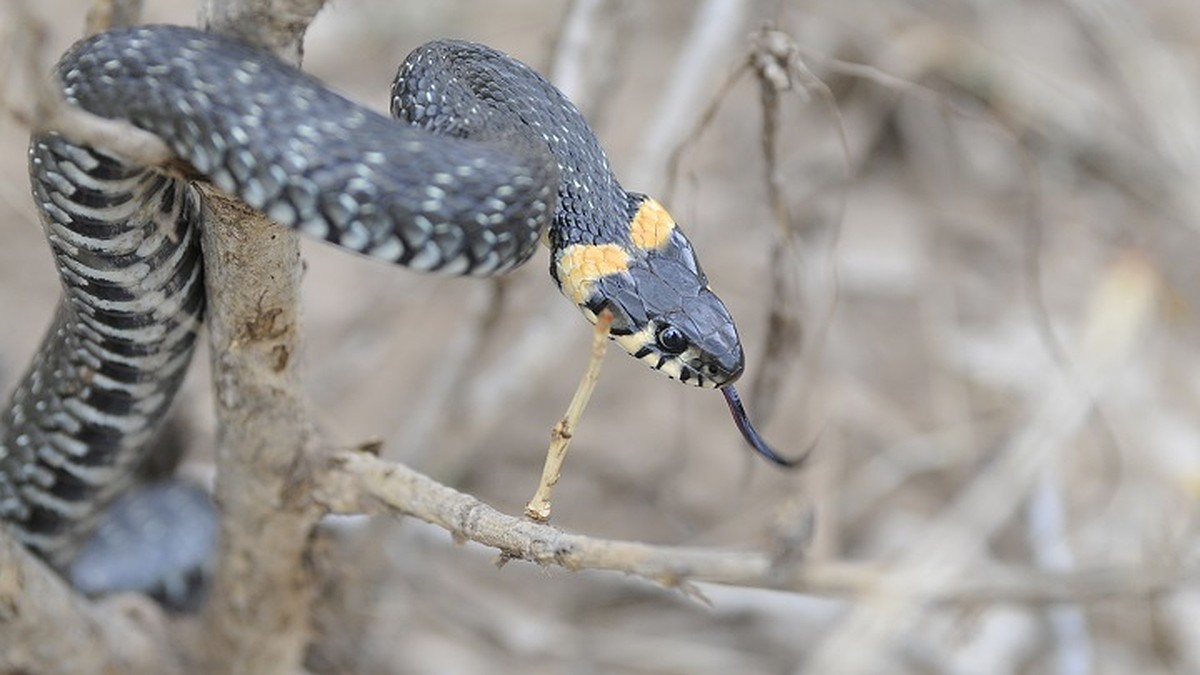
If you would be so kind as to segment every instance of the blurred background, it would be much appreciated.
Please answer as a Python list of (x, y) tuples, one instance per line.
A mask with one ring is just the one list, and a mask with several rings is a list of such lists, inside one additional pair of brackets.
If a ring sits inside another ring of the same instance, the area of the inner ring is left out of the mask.
[[(407, 51), (436, 36), (486, 41), (554, 77), (592, 121), (625, 187), (658, 195), (690, 234), (712, 283), (737, 317), (749, 361), (741, 392), (764, 433), (784, 455), (813, 451), (804, 470), (784, 473), (751, 456), (716, 394), (674, 384), (614, 350), (577, 434), (556, 494), (554, 524), (570, 532), (657, 544), (802, 551), (801, 566), (847, 560), (878, 565), (880, 582), (903, 593), (894, 603), (699, 584), (704, 601), (621, 575), (493, 564), (493, 554), (418, 523), (338, 522), (329, 539), (338, 565), (309, 669), (322, 673), (1200, 673), (1200, 592), (1194, 576), (1200, 472), (1200, 351), (1197, 347), (1200, 282), (1192, 262), (1200, 244), (1200, 4), (1186, 0), (1033, 0), (559, 1), (341, 0), (324, 9), (309, 33), (304, 67), (352, 98), (386, 112), (390, 80)], [(549, 281), (545, 253), (499, 284), (420, 276), (305, 242), (306, 382), (317, 421), (347, 445), (379, 437), (386, 453), (510, 513), (519, 513), (538, 479), (549, 430), (566, 406), (586, 362), (591, 331)], [(10, 390), (34, 351), (56, 301), (57, 283), (29, 196), (24, 157), (27, 131), (6, 115), (0, 131), (0, 389)], [(1015, 590), (955, 599), (956, 582), (988, 579), (995, 570), (1097, 574), (1113, 597), (1081, 604), (1044, 605)], [(194, 474), (203, 475), (213, 443), (206, 353), (200, 354), (177, 406)], [(87, 2), (44, 0), (33, 9), (50, 24), (55, 55), (79, 36)], [(146, 0), (147, 22), (194, 23), (193, 1)], [(929, 607), (903, 595), (905, 589), (949, 600)], [(25, 92), (9, 86), (5, 105), (21, 109)]]

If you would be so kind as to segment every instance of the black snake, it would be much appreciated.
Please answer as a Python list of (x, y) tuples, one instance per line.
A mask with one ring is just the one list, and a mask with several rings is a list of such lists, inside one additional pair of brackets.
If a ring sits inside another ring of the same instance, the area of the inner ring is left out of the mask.
[(174, 395), (191, 357), (204, 306), (198, 234), (206, 209), (189, 179), (202, 177), (278, 222), (352, 251), (426, 272), (481, 276), (504, 272), (528, 260), (544, 232), (551, 251), (551, 273), (561, 290), (594, 322), (604, 310), (612, 314), (611, 336), (629, 353), (682, 382), (722, 389), (746, 438), (769, 459), (785, 465), (750, 428), (731, 383), (743, 372), (743, 354), (731, 315), (710, 288), (687, 239), (661, 204), (620, 187), (595, 136), (569, 100), (533, 70), (496, 50), (474, 43), (440, 40), (419, 48), (403, 63), (393, 85), (391, 120), (351, 102), (268, 53), (228, 38), (182, 27), (155, 26), (113, 30), (85, 39), (66, 52), (55, 72), (68, 102), (100, 116), (127, 120), (165, 140), (179, 160), (171, 167), (142, 167), (53, 133), (33, 137), (28, 155), (34, 195), (65, 291), (41, 348), (0, 419), (0, 518), (20, 541), (60, 569), (67, 565), (104, 507), (129, 486)]

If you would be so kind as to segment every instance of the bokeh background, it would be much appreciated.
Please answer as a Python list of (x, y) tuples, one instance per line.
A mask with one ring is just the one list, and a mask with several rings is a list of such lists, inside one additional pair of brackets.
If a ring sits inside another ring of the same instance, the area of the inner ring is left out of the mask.
[[(853, 673), (1200, 673), (1200, 600), (1195, 575), (1200, 459), (1199, 281), (1193, 263), (1200, 245), (1200, 4), (1186, 0), (871, 0), (570, 2), (535, 0), (341, 0), (326, 8), (309, 31), (305, 67), (348, 95), (383, 112), (395, 67), (413, 46), (444, 35), (484, 41), (554, 75), (587, 113), (626, 187), (658, 194), (691, 235), (712, 282), (738, 319), (750, 365), (742, 390), (768, 438), (786, 455), (813, 449), (806, 469), (782, 473), (749, 454), (715, 393), (680, 386), (613, 351), (574, 443), (555, 502), (554, 524), (572, 532), (653, 543), (775, 550), (803, 543), (802, 566), (853, 560), (878, 567), (881, 583), (951, 596), (936, 606), (699, 585), (705, 600), (618, 575), (492, 564), (493, 554), (420, 524), (349, 521), (332, 524), (340, 581), (328, 590), (322, 640), (308, 666), (320, 673), (825, 673), (867, 654), (881, 659)], [(419, 276), (306, 242), (306, 382), (317, 422), (344, 444), (382, 438), (386, 452), (509, 513), (518, 513), (536, 486), (549, 429), (565, 408), (585, 363), (591, 331), (548, 280), (545, 252), (500, 284)], [(29, 196), (24, 159), (27, 132), (7, 114), (0, 121), (0, 386), (8, 391), (31, 356), (56, 302), (57, 284)], [(1011, 576), (1095, 571), (1116, 594), (1101, 601), (1046, 606), (1010, 589), (985, 600), (952, 597), (956, 582)], [(766, 21), (794, 41), (778, 102), (775, 172), (763, 163), (764, 102), (753, 70), (722, 88), (749, 56)], [(205, 353), (200, 354), (178, 406), (192, 475), (204, 476), (213, 440)], [(57, 54), (81, 34), (84, 1), (33, 2)], [(146, 21), (194, 22), (192, 1), (147, 0)], [(28, 98), (15, 80), (5, 80), (4, 107), (21, 110)], [(803, 327), (769, 347), (773, 315)], [(895, 633), (886, 641), (856, 629), (876, 620)], [(770, 175), (782, 188), (781, 208), (771, 208)], [(702, 134), (690, 133), (710, 107), (714, 111)]]

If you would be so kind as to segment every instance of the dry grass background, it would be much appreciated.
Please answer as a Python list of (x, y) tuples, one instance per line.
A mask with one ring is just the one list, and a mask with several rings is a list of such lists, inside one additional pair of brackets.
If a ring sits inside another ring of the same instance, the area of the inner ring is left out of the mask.
[[(1194, 569), (1197, 495), (1200, 490), (1200, 352), (1196, 342), (1200, 284), (1192, 262), (1200, 246), (1200, 5), (1184, 0), (744, 2), (708, 43), (703, 96), (679, 118), (658, 118), (690, 29), (703, 2), (607, 2), (593, 20), (580, 97), (627, 188), (665, 190), (661, 154), (646, 155), (651, 128), (685, 131), (750, 48), (749, 34), (770, 18), (794, 38), (812, 75), (828, 85), (845, 126), (848, 148), (839, 144), (838, 119), (819, 95), (792, 90), (781, 97), (779, 175), (797, 234), (785, 261), (805, 328), (801, 359), (783, 367), (762, 361), (776, 236), (760, 149), (762, 104), (752, 77), (733, 87), (706, 132), (686, 150), (669, 206), (694, 239), (712, 281), (739, 320), (753, 376), (774, 367), (783, 384), (764, 431), (782, 451), (797, 453), (817, 439), (809, 469), (785, 475), (749, 456), (716, 395), (675, 385), (614, 353), (578, 433), (556, 499), (555, 524), (571, 531), (654, 543), (769, 548), (811, 514), (816, 528), (801, 565), (845, 559), (879, 563), (884, 593), (851, 600), (702, 585), (704, 601), (616, 575), (491, 565), (491, 554), (416, 523), (348, 522), (334, 528), (346, 583), (329, 590), (329, 632), (355, 637), (323, 645), (309, 660), (313, 672), (400, 673), (1200, 673), (1200, 590), (1189, 575), (1154, 594), (1135, 592), (1161, 569)], [(566, 405), (586, 358), (589, 330), (551, 286), (541, 256), (503, 285), (504, 311), (460, 382), (446, 382), (447, 360), (493, 299), (484, 283), (418, 277), (314, 244), (305, 246), (308, 388), (320, 422), (347, 443), (378, 435), (394, 456), (514, 514), (535, 485), (549, 428)], [(342, 0), (325, 9), (310, 33), (305, 66), (353, 97), (383, 111), (394, 66), (419, 42), (444, 35), (485, 41), (548, 71), (568, 2)], [(27, 195), (23, 129), (6, 119), (0, 130), (0, 385), (7, 389), (24, 366), (54, 305), (57, 283)], [(958, 578), (985, 578), (1000, 569), (1128, 570), (1127, 591), (1107, 600), (1047, 607), (1014, 597), (925, 607), (908, 594), (935, 593)], [(189, 378), (179, 411), (188, 423), (195, 469), (212, 445), (204, 359)], [(56, 50), (79, 34), (83, 2), (48, 0), (34, 8), (52, 23)], [(192, 2), (148, 0), (146, 20), (191, 23)], [(513, 375), (504, 366), (530, 337), (542, 336), (529, 369)]]

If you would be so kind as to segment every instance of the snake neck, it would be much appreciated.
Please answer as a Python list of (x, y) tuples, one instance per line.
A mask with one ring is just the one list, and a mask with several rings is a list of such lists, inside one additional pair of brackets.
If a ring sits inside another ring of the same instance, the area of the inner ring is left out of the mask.
[[(573, 244), (589, 245), (613, 242), (613, 233), (623, 233), (640, 200), (623, 189), (612, 172), (607, 156), (581, 113), (557, 88), (531, 68), (497, 50), (477, 43), (440, 39), (417, 48), (405, 60), (394, 80), (391, 107), (393, 115), (414, 125), (444, 135), (484, 140), (519, 148), (524, 152), (548, 152), (560, 173), (554, 217), (546, 235), (549, 246), (556, 255)], [(558, 280), (553, 260), (550, 273)]]

